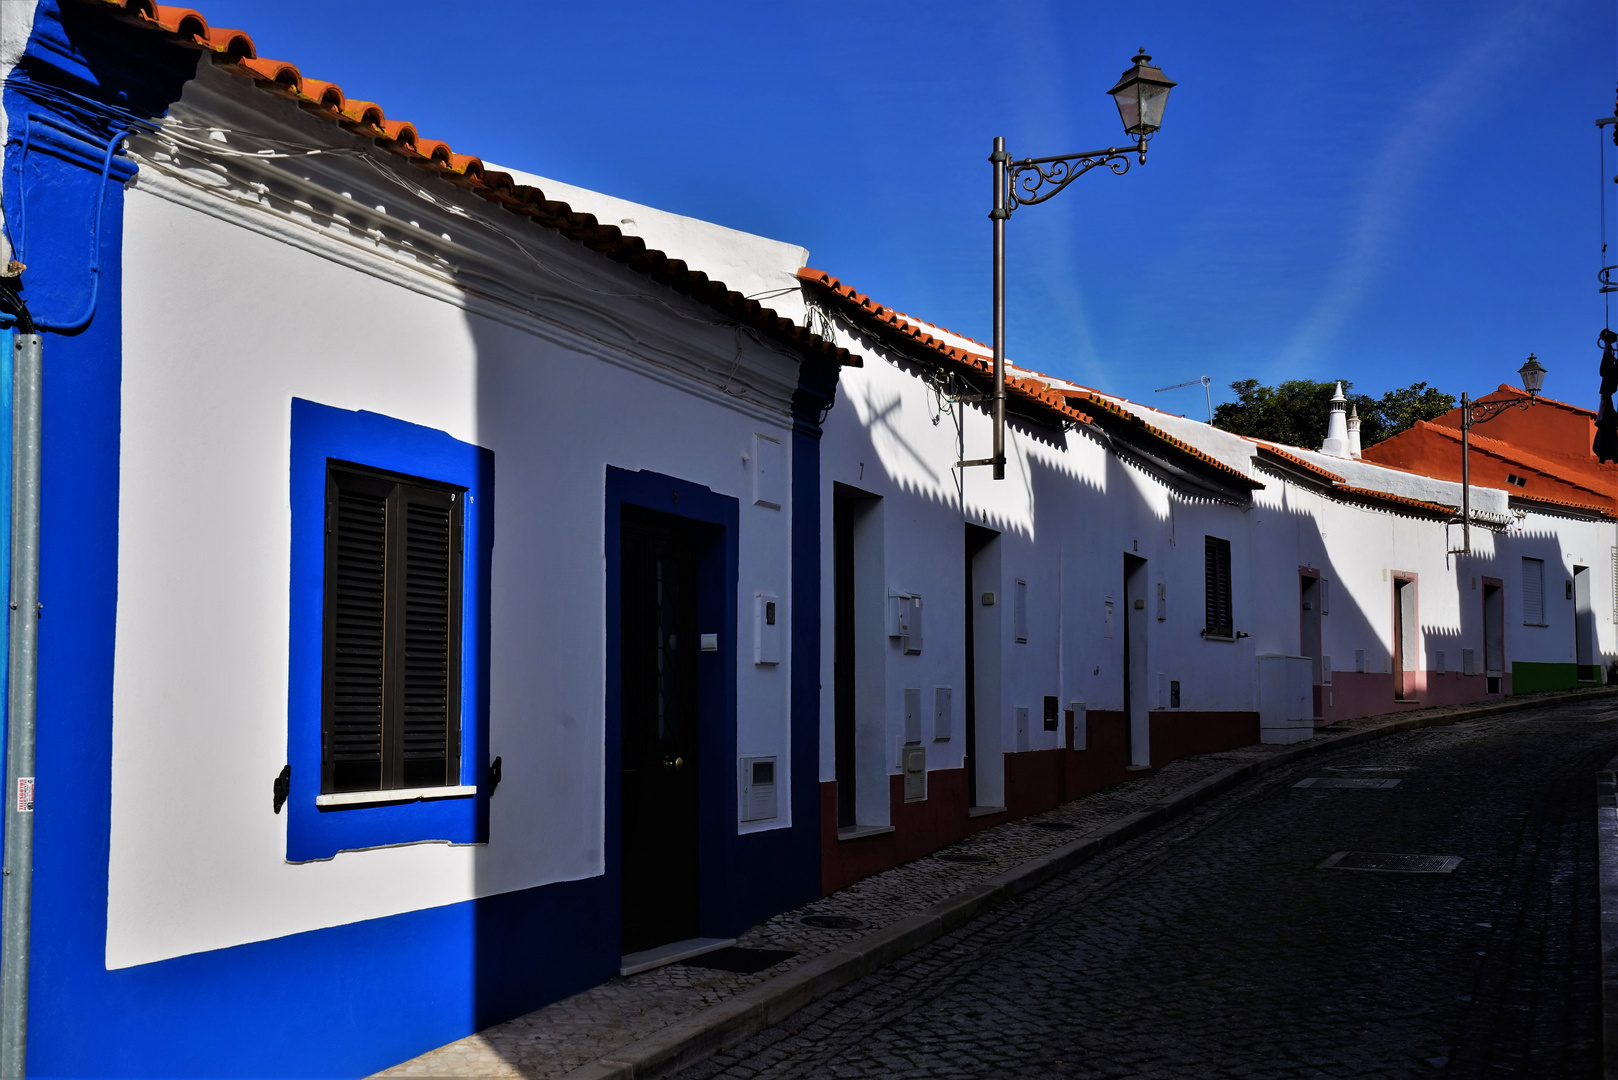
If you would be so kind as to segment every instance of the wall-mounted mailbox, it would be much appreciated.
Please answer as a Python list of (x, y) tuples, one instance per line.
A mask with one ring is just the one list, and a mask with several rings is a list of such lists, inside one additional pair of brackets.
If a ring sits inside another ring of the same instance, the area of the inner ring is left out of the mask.
[(773, 665), (781, 662), (781, 612), (778, 596), (758, 591), (755, 595), (754, 627), (755, 665)]
[(1053, 732), (1058, 731), (1060, 726), (1059, 709), (1059, 702), (1057, 696), (1045, 696), (1043, 700), (1043, 730)]
[(755, 821), (772, 819), (778, 817), (778, 806), (775, 756), (741, 757), (741, 778), (742, 784), (741, 821)]
[(922, 651), (923, 634), (922, 627), (922, 597), (918, 594), (907, 594), (889, 590), (888, 635), (900, 639), (904, 653), (908, 655), (919, 655)]

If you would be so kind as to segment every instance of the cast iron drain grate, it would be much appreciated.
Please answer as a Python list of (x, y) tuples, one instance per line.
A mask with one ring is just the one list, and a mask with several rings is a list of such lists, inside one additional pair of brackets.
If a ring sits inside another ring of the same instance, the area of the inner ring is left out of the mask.
[(796, 951), (773, 949), (757, 949), (732, 946), (705, 953), (680, 962), (680, 966), (712, 969), (735, 973), (752, 974), (763, 971), (797, 955)]
[(1052, 821), (1034, 821), (1026, 823), (1032, 827), (1055, 831), (1070, 831), (1076, 829), (1076, 825), (1064, 822)]
[(989, 858), (985, 856), (966, 853), (947, 853), (935, 856), (941, 861), (963, 864), (981, 864), (991, 862)]
[(867, 922), (854, 916), (830, 914), (812, 914), (799, 917), (798, 922), (802, 925), (815, 929), (836, 930), (861, 930), (867, 927)]
[(1318, 868), (1328, 868), (1399, 873), (1450, 873), (1463, 861), (1461, 857), (1405, 854), (1355, 852), (1337, 852), (1319, 864)]
[(1403, 765), (1391, 765), (1365, 765), (1331, 766), (1326, 767), (1326, 771), (1339, 772), (1400, 772), (1412, 770), (1413, 766)]
[(1398, 779), (1338, 777), (1312, 777), (1300, 781), (1291, 786), (1295, 788), (1369, 789), (1390, 789), (1402, 782)]

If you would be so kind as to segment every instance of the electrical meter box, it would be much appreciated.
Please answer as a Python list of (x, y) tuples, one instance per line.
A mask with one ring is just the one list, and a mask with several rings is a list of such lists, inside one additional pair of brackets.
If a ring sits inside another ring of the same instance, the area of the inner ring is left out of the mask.
[(741, 757), (741, 778), (742, 786), (741, 809), (741, 820), (745, 822), (775, 819), (778, 815), (776, 768), (777, 758), (773, 756)]
[(888, 636), (899, 638), (905, 655), (919, 655), (922, 651), (922, 597), (918, 594), (907, 594), (889, 590)]
[(755, 595), (754, 628), (755, 665), (773, 665), (781, 662), (781, 630), (783, 621), (781, 607), (777, 596), (757, 591)]
[(906, 803), (923, 801), (927, 798), (926, 750), (923, 744), (903, 744), (900, 749), (900, 753), (903, 775), (904, 799)]

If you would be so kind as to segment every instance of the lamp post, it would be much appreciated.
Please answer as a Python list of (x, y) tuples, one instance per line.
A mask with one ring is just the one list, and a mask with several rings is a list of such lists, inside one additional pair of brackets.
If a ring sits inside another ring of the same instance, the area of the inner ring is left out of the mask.
[(995, 137), (991, 157), (995, 201), (990, 215), (993, 225), (993, 450), (992, 457), (959, 461), (958, 467), (993, 465), (993, 479), (1005, 479), (1004, 425), (1005, 411), (1004, 335), (1004, 271), (1005, 225), (1015, 207), (1043, 202), (1056, 195), (1079, 176), (1102, 164), (1119, 176), (1129, 170), (1131, 151), (1144, 163), (1149, 138), (1159, 129), (1170, 89), (1178, 84), (1166, 78), (1142, 49), (1108, 94), (1114, 98), (1126, 133), (1134, 137), (1136, 145), (1047, 157), (1013, 160), (1005, 148), (1004, 137)]
[(1495, 418), (1510, 408), (1527, 409), (1535, 403), (1547, 370), (1531, 354), (1518, 372), (1528, 398), (1512, 398), (1494, 401), (1471, 401), (1463, 390), (1460, 403), (1461, 419), (1462, 474), (1463, 497), (1462, 506), (1463, 546), (1460, 552), (1470, 554), (1470, 526), (1469, 433), (1472, 426)]

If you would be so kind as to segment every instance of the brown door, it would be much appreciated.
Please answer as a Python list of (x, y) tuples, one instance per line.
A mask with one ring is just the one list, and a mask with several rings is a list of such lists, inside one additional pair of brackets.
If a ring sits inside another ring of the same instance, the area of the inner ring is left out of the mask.
[(677, 518), (624, 508), (621, 531), (621, 741), (622, 952), (631, 953), (698, 936), (698, 705), (697, 682), (696, 555), (692, 536)]

